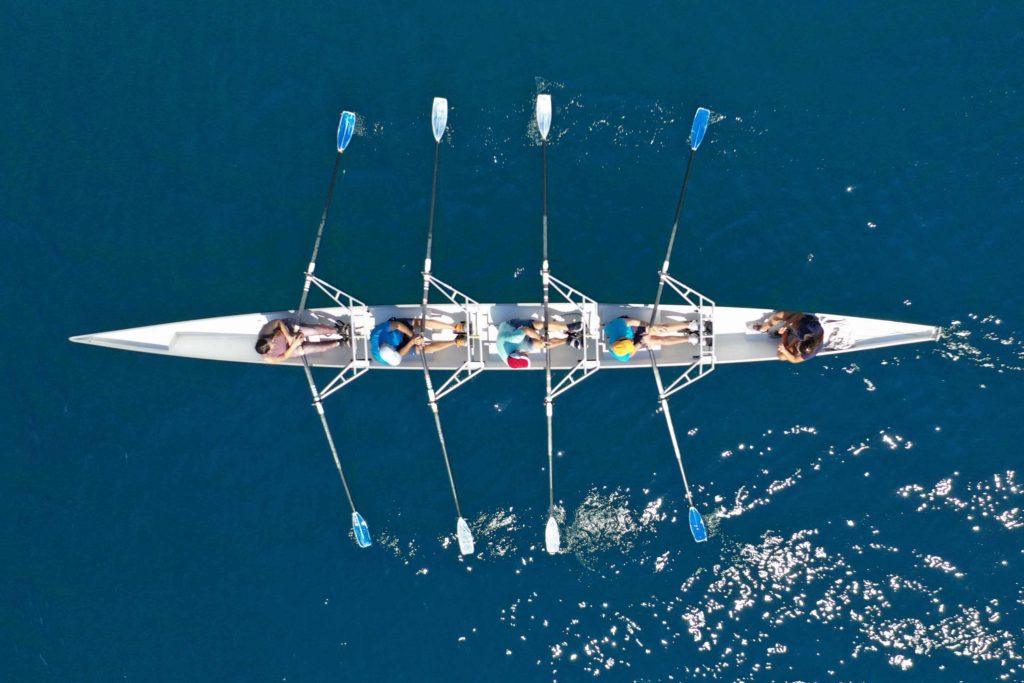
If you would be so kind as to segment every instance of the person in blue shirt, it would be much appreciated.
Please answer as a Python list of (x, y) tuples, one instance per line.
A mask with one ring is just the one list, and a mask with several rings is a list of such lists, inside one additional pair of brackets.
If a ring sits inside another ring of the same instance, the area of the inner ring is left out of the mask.
[(814, 357), (822, 348), (824, 337), (824, 331), (816, 315), (792, 311), (775, 311), (765, 320), (750, 324), (751, 329), (768, 334), (773, 337), (780, 339), (777, 349), (777, 358), (793, 363), (800, 363)]
[(637, 351), (656, 346), (660, 347), (684, 343), (699, 344), (699, 338), (697, 321), (687, 321), (650, 325), (638, 319), (623, 316), (610, 321), (604, 328), (604, 336), (609, 353), (617, 360), (625, 362), (631, 359)]
[[(455, 346), (463, 346), (467, 343), (463, 322), (453, 324), (427, 318), (425, 326), (420, 319), (406, 319), (392, 318), (379, 324), (372, 329), (369, 339), (370, 353), (377, 362), (389, 366), (398, 366), (406, 355), (417, 348), (423, 353), (431, 354)], [(455, 339), (441, 341), (427, 340), (423, 335), (424, 329), (434, 331), (451, 331), (455, 333)]]

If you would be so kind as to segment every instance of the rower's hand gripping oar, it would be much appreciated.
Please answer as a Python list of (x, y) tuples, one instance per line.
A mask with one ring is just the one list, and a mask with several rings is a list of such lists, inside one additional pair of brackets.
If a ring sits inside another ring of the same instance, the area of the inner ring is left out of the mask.
[[(544, 340), (548, 342), (550, 317), (549, 308), (549, 287), (550, 281), (548, 251), (547, 173), (546, 145), (552, 119), (552, 103), (550, 94), (539, 94), (536, 99), (535, 117), (542, 144), (542, 214), (543, 250), (541, 275), (543, 288)], [(545, 528), (545, 549), (550, 554), (557, 554), (560, 549), (560, 531), (555, 515), (553, 484), (553, 408), (550, 348), (545, 345), (545, 380), (546, 384), (545, 407), (547, 426), (547, 447), (549, 482), (549, 515)]]
[(325, 203), (318, 229), (311, 258), (307, 269), (298, 311), (300, 315), (305, 308), (312, 277), (314, 272), (320, 246), (331, 203), (342, 155), (352, 138), (356, 122), (355, 113), (348, 111), (343, 111), (340, 116), (337, 134), (337, 152)]
[[(659, 284), (649, 324), (654, 326), (663, 291), (665, 279), (669, 271), (671, 257), (685, 199), (686, 189), (694, 157), (705, 135), (710, 117), (710, 111), (702, 106), (696, 112), (691, 129), (689, 142), (691, 151), (688, 159), (685, 173), (678, 200), (665, 258), (659, 276)], [(661, 408), (666, 420), (668, 431), (682, 479), (687, 500), (689, 504), (688, 521), (694, 540), (699, 543), (707, 541), (707, 532), (702, 517), (693, 502), (693, 498), (688, 483), (667, 399), (664, 395), (664, 388), (653, 350), (648, 348)]]
[[(438, 97), (433, 100), (431, 118), (432, 129), (435, 141), (435, 149), (429, 223), (423, 275), (423, 289), (421, 307), (421, 333), (426, 330), (427, 311), (432, 264), (431, 259), (439, 164), (440, 144), (446, 129), (448, 108), (446, 99)], [(457, 514), (457, 538), (461, 555), (470, 555), (474, 553), (474, 541), (470, 527), (462, 515), (438, 408), (424, 348), (419, 350), (428, 397), (428, 403), (434, 417), (438, 437), (447, 472)]]

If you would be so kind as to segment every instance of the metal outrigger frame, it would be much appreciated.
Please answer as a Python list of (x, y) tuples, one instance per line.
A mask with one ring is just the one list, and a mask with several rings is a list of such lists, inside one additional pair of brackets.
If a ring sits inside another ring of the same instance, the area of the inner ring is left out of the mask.
[(566, 372), (552, 388), (546, 398), (546, 402), (553, 402), (555, 398), (597, 372), (601, 367), (599, 350), (600, 330), (600, 320), (596, 301), (573, 287), (547, 273), (542, 273), (542, 277), (546, 276), (551, 286), (569, 303), (575, 306), (581, 315), (583, 342), (581, 346), (582, 356), (572, 368)]
[(478, 302), (454, 287), (428, 273), (423, 273), (425, 280), (452, 303), (462, 309), (466, 322), (466, 357), (462, 364), (440, 385), (434, 393), (435, 400), (439, 400), (472, 379), (485, 368), (483, 342), (479, 331), (486, 328), (486, 322), (481, 320), (482, 308)]
[(662, 271), (659, 275), (660, 280), (676, 293), (689, 305), (695, 308), (697, 313), (699, 340), (699, 353), (680, 375), (660, 392), (659, 399), (665, 399), (710, 374), (715, 368), (716, 359), (715, 352), (715, 338), (712, 330), (715, 308), (715, 302), (703, 294)]
[(319, 289), (343, 309), (342, 315), (347, 315), (349, 326), (347, 344), (350, 356), (349, 361), (319, 393), (322, 400), (343, 388), (370, 369), (370, 357), (368, 339), (368, 330), (371, 320), (368, 308), (364, 302), (312, 274), (306, 276), (310, 283)]

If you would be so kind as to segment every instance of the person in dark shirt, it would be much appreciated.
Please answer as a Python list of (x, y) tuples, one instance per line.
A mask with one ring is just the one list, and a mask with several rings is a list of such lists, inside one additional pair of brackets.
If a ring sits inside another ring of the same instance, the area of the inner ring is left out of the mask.
[(824, 331), (816, 315), (799, 312), (787, 311), (775, 311), (768, 319), (751, 325), (752, 329), (780, 339), (777, 350), (778, 359), (794, 363), (799, 363), (814, 357), (820, 350), (823, 344)]

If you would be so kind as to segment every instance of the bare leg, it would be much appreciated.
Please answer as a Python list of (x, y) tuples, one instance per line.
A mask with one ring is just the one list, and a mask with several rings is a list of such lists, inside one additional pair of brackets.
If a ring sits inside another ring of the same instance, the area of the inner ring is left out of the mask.
[(420, 347), (425, 354), (433, 354), (451, 347), (456, 346), (456, 340), (449, 340), (445, 341), (430, 341), (426, 342)]
[(547, 346), (549, 349), (558, 347), (566, 344), (567, 340), (564, 336), (559, 338), (553, 338), (547, 342)]
[(295, 351), (293, 357), (315, 355), (340, 346), (340, 341), (335, 340), (333, 341), (309, 342), (303, 342)]
[(309, 325), (300, 324), (299, 327), (300, 332), (306, 337), (318, 335), (333, 335), (338, 333), (338, 329), (333, 326), (321, 324)]
[(684, 321), (676, 323), (664, 323), (652, 325), (648, 328), (651, 333), (657, 335), (696, 331), (698, 329), (696, 321)]
[(698, 337), (695, 333), (690, 335), (680, 336), (663, 336), (648, 334), (644, 336), (643, 343), (648, 346), (667, 346), (676, 345), (684, 343), (697, 344)]
[[(568, 331), (568, 325), (562, 322), (554, 320), (550, 320), (548, 325), (549, 333), (557, 333), (566, 334)], [(544, 320), (532, 321), (532, 329), (538, 333), (543, 332), (544, 326)]]
[(752, 326), (754, 330), (769, 333), (778, 325), (788, 318), (794, 315), (799, 315), (792, 312), (782, 311), (775, 311), (765, 320)]
[(410, 321), (415, 328), (421, 329), (425, 328), (434, 331), (461, 331), (463, 327), (463, 323), (450, 323), (434, 319), (427, 318), (424, 325), (422, 318), (417, 318)]

